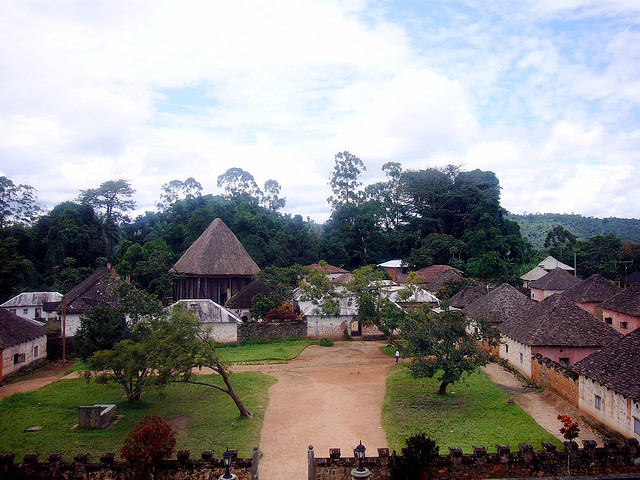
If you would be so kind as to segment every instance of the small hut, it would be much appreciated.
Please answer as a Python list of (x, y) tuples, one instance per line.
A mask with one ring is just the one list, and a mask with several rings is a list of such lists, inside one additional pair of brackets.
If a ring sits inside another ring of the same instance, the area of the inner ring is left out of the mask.
[(251, 282), (253, 276), (258, 273), (260, 269), (233, 233), (220, 218), (216, 218), (175, 264), (171, 271), (179, 275), (174, 284), (174, 300), (191, 299), (210, 299), (221, 305)]

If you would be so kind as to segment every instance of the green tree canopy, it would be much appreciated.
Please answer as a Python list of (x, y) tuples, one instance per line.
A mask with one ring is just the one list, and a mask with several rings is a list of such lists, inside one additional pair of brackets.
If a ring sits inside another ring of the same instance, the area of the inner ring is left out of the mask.
[(361, 173), (367, 169), (362, 160), (348, 151), (344, 151), (336, 154), (334, 167), (329, 181), (333, 194), (328, 201), (334, 209), (345, 204), (356, 203), (360, 201), (359, 187), (363, 184), (359, 179)]

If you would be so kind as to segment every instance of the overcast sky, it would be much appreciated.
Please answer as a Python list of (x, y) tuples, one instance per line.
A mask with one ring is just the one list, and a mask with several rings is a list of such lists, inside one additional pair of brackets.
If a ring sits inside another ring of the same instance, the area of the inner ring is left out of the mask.
[(37, 188), (39, 200), (51, 207), (109, 179), (130, 179), (140, 211), (153, 209), (163, 183), (194, 176), (208, 193), (218, 193), (216, 178), (232, 166), (250, 171), (261, 186), (268, 178), (279, 181), (287, 200), (286, 211), (323, 222), (330, 214), (328, 180), (335, 153), (348, 150), (366, 162), (365, 182), (382, 180), (381, 164), (398, 160), (406, 170), (451, 164), (494, 171), (502, 183), (502, 205), (512, 212), (570, 212), (593, 216), (640, 217), (640, 0), (410, 0), (400, 1), (224, 0), (139, 1), (131, 0), (0, 0), (0, 174)]

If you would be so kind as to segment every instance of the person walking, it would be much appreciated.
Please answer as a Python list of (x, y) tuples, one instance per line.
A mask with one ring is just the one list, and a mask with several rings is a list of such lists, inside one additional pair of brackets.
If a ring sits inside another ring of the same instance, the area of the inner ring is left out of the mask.
[(395, 364), (398, 364), (399, 359), (400, 355), (400, 354), (399, 350), (396, 350), (395, 355)]

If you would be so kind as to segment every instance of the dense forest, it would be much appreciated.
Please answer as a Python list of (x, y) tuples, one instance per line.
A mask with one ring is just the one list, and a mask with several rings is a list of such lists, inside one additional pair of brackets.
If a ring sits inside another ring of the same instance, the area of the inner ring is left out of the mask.
[(362, 185), (361, 176), (366, 167), (363, 161), (347, 151), (336, 154), (334, 168), (328, 181), (333, 193), (328, 200), (332, 210), (329, 220), (322, 225), (279, 211), (287, 204), (277, 180), (269, 180), (260, 188), (250, 173), (238, 168), (231, 168), (218, 178), (218, 186), (225, 192), (221, 195), (205, 194), (196, 179), (174, 180), (162, 186), (156, 208), (131, 220), (128, 215), (135, 207), (132, 187), (126, 179), (110, 180), (93, 189), (80, 190), (75, 201), (64, 202), (45, 212), (38, 205), (35, 189), (27, 185), (16, 185), (7, 177), (0, 177), (0, 301), (26, 290), (54, 290), (64, 293), (99, 266), (111, 261), (121, 275), (129, 275), (135, 284), (164, 299), (171, 294), (172, 279), (170, 269), (180, 256), (216, 217), (220, 217), (233, 231), (260, 267), (304, 265), (322, 260), (349, 269), (402, 257), (411, 267), (420, 268), (434, 264), (448, 264), (462, 269), (467, 275), (517, 283), (517, 277), (549, 251), (564, 260), (576, 254), (582, 275), (598, 271), (613, 277), (621, 271), (621, 261), (629, 261), (638, 255), (637, 244), (624, 244), (615, 236), (598, 236), (582, 241), (572, 231), (549, 228), (544, 234), (543, 252), (537, 252), (521, 234), (519, 226), (500, 205), (500, 186), (497, 176), (491, 171), (463, 171), (454, 166), (404, 171), (400, 163), (391, 162), (382, 166), (386, 181)]
[(507, 218), (517, 222), (520, 226), (522, 234), (537, 249), (544, 249), (544, 243), (547, 233), (554, 227), (559, 225), (572, 232), (578, 240), (586, 240), (598, 235), (614, 235), (623, 241), (634, 242), (640, 242), (640, 219), (631, 219), (611, 217), (607, 218), (584, 217), (578, 214), (566, 214), (542, 213), (520, 215), (508, 213)]

